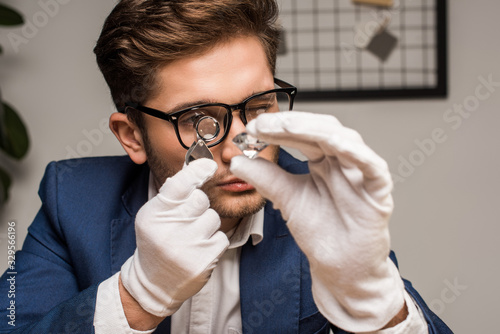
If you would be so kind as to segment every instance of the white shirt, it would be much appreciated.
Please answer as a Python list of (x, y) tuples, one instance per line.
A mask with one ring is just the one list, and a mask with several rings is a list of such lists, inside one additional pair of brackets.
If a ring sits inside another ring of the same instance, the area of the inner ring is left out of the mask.
[[(256, 214), (246, 218), (233, 230), (229, 232), (230, 246), (220, 259), (210, 278), (207, 283), (196, 295), (185, 301), (178, 311), (171, 316), (171, 333), (178, 334), (242, 334), (242, 325), (240, 303), (239, 271), (241, 247), (252, 237), (252, 242), (254, 246), (263, 240), (264, 213), (262, 209)], [(147, 331), (138, 331), (130, 328), (124, 313), (120, 298), (118, 281), (119, 272), (100, 284), (98, 289), (94, 319), (95, 334), (123, 333), (130, 334), (148, 334), (153, 333), (154, 329)], [(409, 313), (407, 319), (396, 326), (388, 329), (374, 332), (371, 334), (423, 334), (428, 332), (424, 316), (410, 296), (405, 291), (405, 298)], [(155, 196), (156, 191), (150, 176), (149, 189), (149, 199)]]
[(220, 259), (209, 280), (202, 290), (185, 302), (177, 312), (172, 315), (171, 333), (192, 333), (235, 334), (242, 333), (242, 325), (240, 303), (239, 280), (239, 263), (241, 248), (251, 236), (253, 245), (259, 244), (263, 237), (263, 225), (264, 213), (262, 209), (255, 215), (243, 220), (234, 231), (231, 231), (229, 248)]

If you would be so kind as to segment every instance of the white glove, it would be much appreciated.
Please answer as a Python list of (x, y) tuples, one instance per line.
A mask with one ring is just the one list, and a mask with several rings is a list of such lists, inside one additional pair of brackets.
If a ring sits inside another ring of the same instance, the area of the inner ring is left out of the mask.
[(247, 125), (248, 133), (269, 143), (299, 149), (309, 160), (310, 175), (292, 175), (282, 170), (279, 166), (264, 159), (251, 160), (242, 156), (232, 158), (231, 172), (236, 176), (254, 185), (259, 193), (273, 202), (275, 208), (280, 209), (295, 240), (310, 261), (313, 297), (321, 313), (337, 326), (351, 332), (364, 332), (378, 330), (385, 326), (404, 307), (404, 286), (397, 269), (388, 257), (390, 250), (388, 221), (393, 209), (391, 177), (386, 162), (372, 151), (362, 140), (358, 133), (341, 125), (334, 116), (295, 112), (263, 114)]
[(165, 317), (172, 314), (181, 306), (183, 302), (198, 292), (207, 282), (220, 257), (230, 244), (226, 235), (220, 231), (220, 219), (217, 213), (209, 207), (209, 198), (199, 187), (213, 175), (217, 168), (217, 163), (207, 159), (201, 159), (192, 162), (171, 178), (167, 179), (157, 195), (143, 206), (137, 214), (135, 224), (137, 247), (134, 254), (121, 267), (121, 280), (127, 290), (147, 312), (160, 317)]

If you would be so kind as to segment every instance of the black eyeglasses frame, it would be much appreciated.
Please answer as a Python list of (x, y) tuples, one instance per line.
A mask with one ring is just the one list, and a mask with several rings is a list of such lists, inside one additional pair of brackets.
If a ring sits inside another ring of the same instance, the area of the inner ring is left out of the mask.
[(245, 112), (245, 107), (248, 101), (262, 95), (273, 93), (283, 92), (287, 94), (289, 98), (289, 110), (292, 110), (295, 97), (297, 93), (297, 88), (294, 86), (280, 79), (274, 78), (274, 83), (281, 88), (277, 88), (252, 95), (241, 102), (236, 104), (230, 105), (222, 103), (211, 103), (194, 106), (168, 114), (162, 111), (135, 103), (127, 102), (124, 107), (118, 110), (120, 112), (126, 114), (129, 107), (149, 115), (169, 122), (173, 124), (176, 135), (179, 142), (186, 150), (190, 147), (183, 143), (178, 127), (178, 120), (182, 114), (198, 109), (213, 106), (224, 107), (228, 112), (227, 129), (222, 137), (218, 141), (207, 143), (207, 147), (213, 147), (225, 140), (229, 132), (230, 127), (232, 123), (232, 115), (233, 111), (238, 110), (240, 111), (240, 118), (245, 126), (247, 123)]

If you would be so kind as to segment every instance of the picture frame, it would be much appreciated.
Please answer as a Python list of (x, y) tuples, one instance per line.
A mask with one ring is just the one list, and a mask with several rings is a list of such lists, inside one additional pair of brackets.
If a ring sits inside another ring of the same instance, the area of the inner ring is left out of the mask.
[[(297, 101), (379, 99), (430, 98), (446, 98), (448, 91), (447, 74), (447, 0), (395, 0), (392, 7), (387, 7), (359, 4), (349, 0), (281, 0), (280, 5), (280, 20), (283, 27), (280, 49), (278, 55), (276, 76), (297, 86), (298, 90)], [(384, 25), (374, 36), (383, 42), (371, 49), (359, 47), (378, 24)]]

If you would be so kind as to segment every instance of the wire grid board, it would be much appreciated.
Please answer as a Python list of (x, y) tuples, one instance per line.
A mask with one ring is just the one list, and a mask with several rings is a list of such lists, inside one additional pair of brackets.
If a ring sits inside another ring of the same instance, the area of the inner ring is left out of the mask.
[[(447, 92), (446, 73), (446, 29), (445, 0), (395, 0), (392, 7), (381, 7), (356, 4), (349, 0), (280, 0), (280, 19), (283, 26), (283, 34), (277, 64), (277, 77), (296, 85), (299, 89), (298, 98), (309, 99), (394, 98), (424, 96), (445, 97)], [(360, 31), (354, 28), (362, 22), (379, 21), (381, 17), (389, 17), (386, 29), (397, 41), (386, 59), (382, 60), (371, 52), (356, 46), (355, 38), (360, 38)]]

